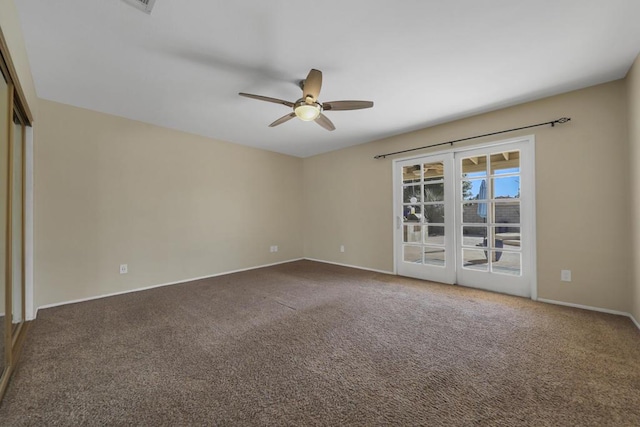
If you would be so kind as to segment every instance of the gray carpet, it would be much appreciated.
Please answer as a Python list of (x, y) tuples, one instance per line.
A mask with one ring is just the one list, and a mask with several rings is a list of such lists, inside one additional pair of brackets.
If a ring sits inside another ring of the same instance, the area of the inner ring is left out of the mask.
[(538, 303), (529, 300), (305, 261), (40, 311), (27, 339), (22, 360), (0, 408), (0, 426), (43, 425), (329, 425), (377, 425), (616, 426), (640, 426), (640, 333), (628, 318)]

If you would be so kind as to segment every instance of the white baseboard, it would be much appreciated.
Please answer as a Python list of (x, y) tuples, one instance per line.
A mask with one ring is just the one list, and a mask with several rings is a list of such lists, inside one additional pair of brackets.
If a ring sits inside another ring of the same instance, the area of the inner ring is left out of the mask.
[(640, 328), (640, 322), (639, 322), (635, 319), (633, 315), (629, 314), (629, 316), (632, 321), (638, 328), (639, 330)]
[(623, 316), (630, 316), (630, 314), (626, 312), (596, 307), (577, 304), (565, 302), (561, 301), (538, 298), (537, 301), (550, 304), (559, 305), (588, 310)]
[(565, 306), (587, 310), (622, 316), (629, 317), (634, 324), (640, 329), (640, 323), (629, 313), (616, 310), (583, 305), (553, 300), (538, 298), (536, 301), (551, 304)]
[(44, 305), (36, 308), (34, 315), (34, 320), (37, 316), (37, 314), (40, 309), (44, 309), (94, 300), (98, 299), (111, 297), (130, 293), (137, 292), (168, 286), (174, 285), (221, 276), (236, 273), (247, 271), (298, 261), (305, 259), (303, 258), (297, 258), (278, 262), (257, 266), (234, 270), (198, 277), (185, 279), (176, 281), (153, 285), (145, 287), (105, 294), (91, 297)]
[[(186, 279), (122, 291), (79, 299), (44, 305), (36, 308), (33, 318), (35, 319), (39, 310), (49, 308), (70, 304), (78, 303), (130, 293), (143, 291), (161, 287), (174, 285), (226, 275), (236, 273), (258, 269), (302, 260), (306, 260), (362, 270), (385, 274), (395, 275), (394, 272), (329, 261), (306, 257), (293, 259), (257, 266), (223, 272), (210, 275)], [(602, 308), (571, 303), (553, 300), (538, 298), (537, 301), (550, 304), (565, 306), (582, 309), (629, 317), (634, 324), (640, 329), (640, 323), (630, 313)]]
[(395, 273), (391, 271), (380, 270), (353, 265), (323, 260), (305, 257), (304, 259), (307, 260), (312, 261), (329, 264), (352, 268), (362, 270), (380, 273), (385, 274), (395, 275)]

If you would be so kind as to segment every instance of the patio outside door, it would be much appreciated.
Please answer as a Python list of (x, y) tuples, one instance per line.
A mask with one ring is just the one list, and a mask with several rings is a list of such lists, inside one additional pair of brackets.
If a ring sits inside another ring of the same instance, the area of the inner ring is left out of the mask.
[(475, 149), (427, 156), (394, 162), (396, 233), (396, 268), (399, 275), (452, 284), (456, 284), (527, 297), (533, 296), (534, 245), (533, 136)]
[(397, 162), (395, 170), (396, 186), (396, 234), (398, 243), (396, 247), (398, 274), (406, 276), (452, 284), (455, 280), (454, 229), (454, 174), (453, 153), (446, 153)]

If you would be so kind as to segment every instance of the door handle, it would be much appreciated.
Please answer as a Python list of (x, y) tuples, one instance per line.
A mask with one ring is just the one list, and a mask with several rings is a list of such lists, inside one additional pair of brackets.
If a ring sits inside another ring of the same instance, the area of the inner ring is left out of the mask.
[(401, 228), (401, 220), (399, 216), (397, 216), (396, 219), (396, 226), (397, 230), (400, 230)]

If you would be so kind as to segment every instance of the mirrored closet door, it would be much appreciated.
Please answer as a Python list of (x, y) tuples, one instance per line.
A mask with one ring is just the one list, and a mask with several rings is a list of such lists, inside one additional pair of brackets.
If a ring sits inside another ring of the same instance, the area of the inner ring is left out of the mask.
[[(17, 363), (21, 345), (26, 334), (25, 275), (25, 233), (24, 229), (25, 197), (25, 151), (26, 145), (25, 130), (29, 123), (19, 100), (18, 91), (14, 85), (6, 63), (2, 61), (5, 55), (0, 55), (0, 400), (6, 390), (11, 375)], [(0, 38), (0, 48), (4, 44)]]
[(10, 233), (11, 249), (10, 253), (11, 271), (11, 317), (12, 345), (15, 343), (25, 319), (24, 254), (23, 248), (24, 234), (23, 220), (24, 204), (24, 122), (17, 112), (17, 106), (14, 106), (14, 111), (12, 123), (10, 147), (10, 204), (11, 208), (10, 217)]
[(7, 325), (6, 321), (8, 310), (7, 294), (6, 279), (7, 274), (6, 265), (6, 246), (7, 201), (8, 179), (8, 158), (9, 118), (12, 111), (12, 106), (10, 94), (10, 87), (3, 73), (0, 72), (0, 285), (0, 379), (3, 378), (3, 373), (5, 373), (11, 346), (6, 346), (7, 336)]

